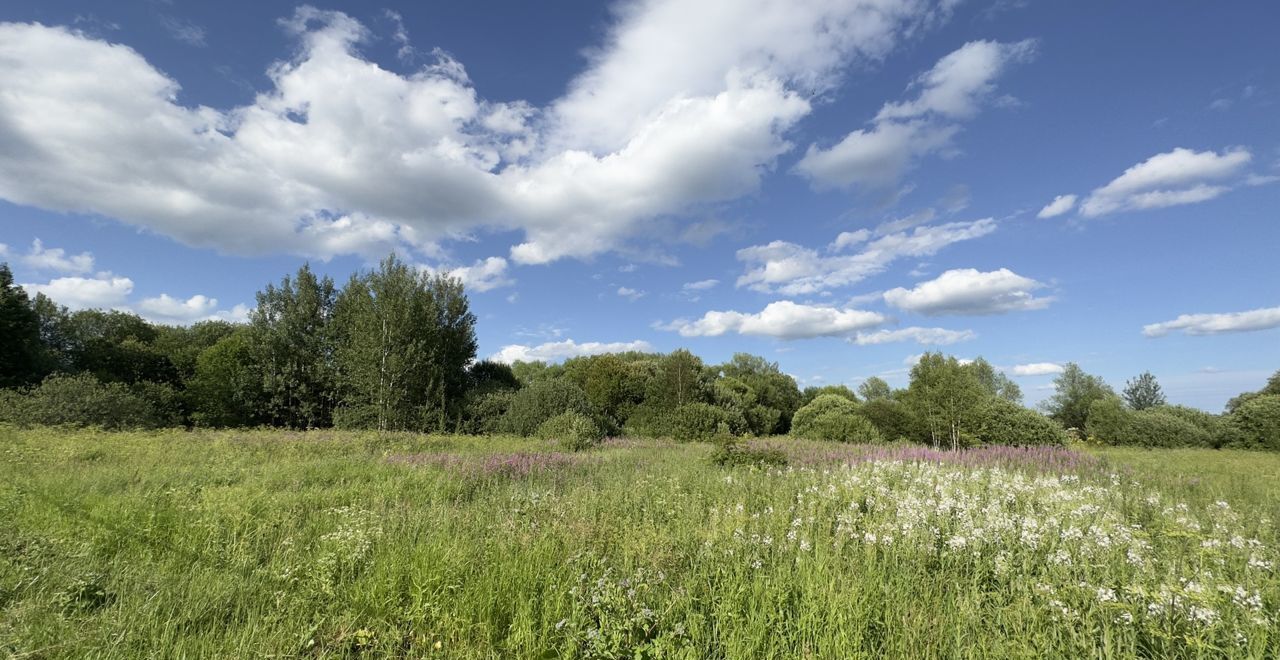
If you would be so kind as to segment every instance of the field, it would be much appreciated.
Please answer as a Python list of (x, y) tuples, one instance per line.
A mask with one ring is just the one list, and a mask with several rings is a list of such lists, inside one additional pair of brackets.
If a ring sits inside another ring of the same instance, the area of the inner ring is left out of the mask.
[(1280, 455), (1207, 450), (1128, 451), (994, 448), (949, 456), (913, 448), (845, 446), (774, 440), (787, 466), (716, 465), (709, 445), (614, 440), (591, 452), (567, 454), (529, 440), (312, 432), (117, 433), (0, 429), (0, 653), (17, 657), (323, 657), (355, 655), (425, 657), (995, 657), (1278, 657)]

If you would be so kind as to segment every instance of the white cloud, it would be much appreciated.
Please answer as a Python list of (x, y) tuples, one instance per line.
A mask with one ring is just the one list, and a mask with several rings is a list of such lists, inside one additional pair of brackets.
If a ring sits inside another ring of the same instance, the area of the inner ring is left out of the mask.
[(881, 314), (867, 311), (801, 304), (785, 300), (771, 303), (758, 313), (751, 314), (734, 311), (710, 311), (698, 320), (678, 319), (667, 324), (658, 324), (659, 329), (679, 332), (680, 336), (691, 337), (720, 336), (729, 332), (751, 336), (763, 336), (784, 339), (803, 339), (819, 337), (845, 336), (860, 330), (880, 325), (888, 319)]
[[(194, 246), (241, 254), (288, 252), (325, 258), (352, 253), (368, 257), (407, 247), (430, 255), (441, 241), (481, 231), (523, 230), (525, 238), (509, 255), (517, 263), (538, 263), (618, 249), (639, 234), (656, 231), (648, 220), (750, 193), (778, 156), (792, 148), (783, 135), (810, 111), (810, 99), (830, 90), (850, 63), (880, 61), (901, 38), (944, 20), (952, 4), (913, 0), (681, 2), (677, 0), (639, 0), (625, 4), (607, 38), (563, 97), (540, 109), (522, 101), (494, 102), (481, 98), (460, 62), (437, 50), (432, 62), (407, 76), (382, 68), (359, 52), (372, 35), (348, 15), (304, 6), (281, 24), (298, 46), (292, 57), (267, 69), (270, 85), (242, 107), (218, 109), (179, 103), (180, 86), (133, 49), (58, 26), (0, 23), (0, 130), (14, 146), (0, 162), (0, 199), (63, 212), (102, 214)], [(412, 48), (400, 24), (391, 35), (403, 58)]]
[(1122, 211), (1147, 209), (1202, 202), (1215, 198), (1232, 189), (1223, 182), (1238, 176), (1253, 158), (1247, 149), (1238, 147), (1226, 149), (1220, 153), (1209, 151), (1198, 152), (1183, 147), (1153, 156), (1129, 169), (1106, 185), (1093, 191), (1080, 205), (1080, 214), (1086, 217), (1094, 217)]
[(609, 343), (591, 342), (578, 343), (571, 339), (561, 341), (544, 343), (536, 346), (521, 345), (517, 344), (503, 346), (499, 351), (491, 356), (490, 360), (509, 364), (516, 361), (542, 361), (553, 362), (579, 356), (635, 351), (649, 352), (654, 349), (648, 342), (641, 340)]
[(1027, 60), (1034, 56), (1036, 45), (1033, 39), (1011, 43), (976, 41), (967, 43), (938, 61), (933, 68), (918, 77), (911, 87), (920, 91), (917, 97), (908, 101), (884, 104), (869, 127), (853, 131), (828, 149), (812, 143), (794, 170), (809, 179), (817, 189), (849, 186), (886, 187), (896, 182), (920, 159), (931, 154), (952, 152), (952, 139), (961, 129), (959, 122), (973, 117), (994, 92), (994, 82), (1011, 64)]
[(133, 281), (126, 277), (113, 276), (109, 273), (101, 273), (95, 278), (67, 277), (56, 278), (44, 284), (25, 283), (20, 285), (32, 295), (42, 293), (56, 302), (73, 310), (97, 308), (111, 309), (123, 307), (134, 286)]
[(1047, 362), (1014, 365), (1010, 371), (1017, 376), (1035, 376), (1057, 374), (1064, 371), (1064, 367), (1060, 364)]
[(478, 292), (483, 292), (502, 287), (513, 285), (516, 282), (507, 275), (508, 263), (506, 259), (499, 257), (490, 257), (483, 259), (479, 259), (470, 266), (466, 266), (451, 268), (435, 268), (423, 266), (422, 269), (430, 273), (440, 273), (459, 279), (469, 291)]
[(1035, 297), (1032, 292), (1045, 285), (1003, 268), (996, 271), (982, 272), (975, 269), (957, 269), (944, 272), (935, 279), (917, 284), (913, 289), (897, 288), (886, 291), (884, 297), (888, 304), (903, 310), (929, 315), (979, 315), (1042, 309), (1052, 301), (1051, 297)]
[(1244, 332), (1270, 329), (1280, 327), (1280, 307), (1272, 307), (1232, 313), (1183, 314), (1173, 320), (1144, 326), (1143, 334), (1148, 337), (1160, 337), (1179, 330), (1189, 335), (1210, 335), (1235, 332)]
[(1077, 200), (1077, 196), (1072, 194), (1057, 196), (1037, 213), (1037, 217), (1043, 219), (1052, 218), (1067, 213), (1075, 206)]
[(836, 239), (828, 246), (828, 250), (832, 252), (839, 252), (844, 250), (849, 247), (865, 242), (870, 238), (870, 232), (866, 229), (858, 229), (860, 230), (842, 232), (838, 234)]
[(153, 322), (174, 325), (188, 325), (200, 321), (221, 320), (239, 323), (247, 322), (250, 309), (245, 305), (239, 304), (228, 310), (218, 310), (218, 300), (201, 295), (195, 295), (185, 300), (177, 299), (163, 293), (159, 296), (145, 299), (133, 306), (133, 311)]
[(764, 292), (776, 291), (790, 295), (808, 294), (853, 284), (882, 271), (891, 263), (901, 258), (931, 256), (950, 244), (985, 236), (996, 229), (994, 219), (986, 218), (980, 220), (919, 227), (911, 231), (887, 235), (868, 242), (856, 254), (823, 256), (814, 250), (781, 240), (738, 250), (737, 258), (746, 264), (746, 272), (738, 278), (737, 285)]
[(719, 284), (719, 280), (715, 279), (707, 279), (698, 281), (686, 283), (681, 288), (686, 291), (702, 291), (711, 289)]
[(202, 27), (188, 20), (166, 15), (161, 15), (158, 20), (172, 38), (192, 46), (199, 47), (206, 47), (206, 33)]
[(625, 286), (623, 287), (619, 287), (616, 292), (618, 296), (625, 298), (631, 301), (634, 301), (645, 296), (646, 292), (630, 288)]
[(93, 272), (94, 258), (90, 252), (84, 252), (78, 255), (67, 255), (63, 248), (45, 248), (41, 240), (36, 238), (28, 252), (19, 258), (20, 263), (27, 267), (35, 270), (74, 274), (83, 274)]
[(859, 332), (848, 341), (858, 345), (875, 345), (911, 341), (924, 345), (948, 345), (974, 339), (978, 335), (970, 330), (951, 330), (942, 328), (909, 327), (893, 330), (886, 329), (868, 333)]

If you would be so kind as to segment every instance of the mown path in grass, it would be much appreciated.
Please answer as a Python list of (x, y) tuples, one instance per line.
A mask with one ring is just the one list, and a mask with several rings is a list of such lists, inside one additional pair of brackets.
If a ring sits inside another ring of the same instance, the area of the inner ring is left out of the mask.
[(786, 467), (716, 466), (709, 446), (623, 440), (577, 455), (527, 440), (315, 432), (113, 433), (0, 429), (0, 652), (20, 657), (322, 657), (343, 655), (474, 657), (1276, 657), (1280, 582), (1275, 574), (1280, 456), (1209, 451), (993, 450), (954, 456), (911, 449), (844, 447), (770, 439), (790, 460)]

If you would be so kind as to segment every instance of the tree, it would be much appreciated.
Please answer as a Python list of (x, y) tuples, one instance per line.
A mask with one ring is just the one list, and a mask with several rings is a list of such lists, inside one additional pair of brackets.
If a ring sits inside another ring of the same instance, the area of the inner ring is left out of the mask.
[[(738, 379), (753, 391), (754, 405), (769, 411), (778, 411), (775, 420), (769, 428), (753, 428), (752, 432), (758, 435), (780, 434), (788, 431), (793, 413), (802, 405), (802, 395), (794, 379), (781, 371), (778, 364), (762, 357), (744, 353), (735, 353), (730, 361), (720, 366), (720, 373), (725, 377)], [(744, 410), (745, 415), (758, 421), (775, 415), (765, 411), (754, 413), (749, 410)]]
[(335, 287), (330, 277), (318, 278), (305, 263), (292, 279), (287, 275), (278, 286), (270, 285), (257, 295), (257, 308), (250, 313), (250, 324), (253, 330), (252, 344), (261, 371), (267, 418), (274, 424), (297, 429), (330, 426), (335, 400), (334, 363), (331, 321), (335, 303)]
[(475, 357), (474, 319), (459, 280), (419, 273), (392, 255), (382, 261), (378, 270), (352, 277), (335, 304), (335, 363), (337, 367), (342, 425), (380, 429), (445, 430), (450, 424), (461, 425), (467, 381), (467, 366)]
[(1022, 394), (1020, 387), (1002, 372), (998, 371), (987, 361), (983, 357), (979, 357), (964, 366), (973, 372), (984, 389), (991, 395), (1016, 404), (1021, 404)]
[(1076, 363), (1072, 362), (1065, 365), (1064, 371), (1054, 379), (1055, 393), (1041, 405), (1047, 413), (1066, 428), (1084, 429), (1088, 419), (1090, 407), (1094, 402), (1115, 396), (1114, 391), (1100, 378), (1086, 373)]
[(646, 401), (662, 411), (670, 412), (683, 405), (695, 402), (705, 402), (711, 390), (711, 379), (700, 358), (685, 349), (680, 349), (658, 359), (657, 372), (646, 391)]
[(25, 291), (14, 283), (12, 274), (7, 264), (0, 264), (0, 389), (32, 384), (41, 378), (43, 349), (41, 341), (39, 317)]
[(198, 426), (219, 427), (244, 427), (266, 422), (263, 385), (264, 380), (260, 371), (260, 364), (255, 361), (255, 350), (252, 344), (254, 334), (250, 328), (242, 326), (198, 354), (192, 378), (187, 382), (187, 394), (193, 422)]
[(852, 402), (858, 403), (859, 401), (857, 394), (847, 386), (843, 384), (836, 385), (814, 386), (806, 387), (802, 393), (802, 402), (806, 405), (824, 394), (831, 394), (845, 398)]
[(868, 420), (860, 415), (858, 404), (844, 397), (833, 394), (822, 394), (801, 408), (795, 414), (791, 434), (801, 438), (847, 442), (878, 443), (883, 441), (883, 437), (876, 427)]
[(989, 393), (981, 382), (973, 369), (965, 368), (955, 357), (946, 357), (939, 353), (925, 353), (912, 369), (908, 391), (908, 401), (917, 416), (924, 421), (934, 447), (939, 447), (946, 441), (953, 450), (961, 447), (963, 436), (972, 435), (976, 408)]
[(864, 401), (870, 401), (885, 398), (892, 396), (892, 390), (888, 383), (882, 379), (876, 376), (868, 377), (859, 387), (858, 392)]
[(1152, 407), (1166, 405), (1166, 399), (1155, 376), (1149, 372), (1144, 372), (1138, 376), (1128, 381), (1122, 392), (1122, 397), (1132, 410), (1145, 410)]

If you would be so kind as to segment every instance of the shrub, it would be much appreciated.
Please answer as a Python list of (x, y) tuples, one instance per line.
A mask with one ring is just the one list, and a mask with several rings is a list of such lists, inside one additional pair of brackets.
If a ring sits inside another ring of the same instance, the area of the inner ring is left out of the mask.
[(1126, 410), (1118, 398), (1109, 397), (1094, 402), (1090, 407), (1087, 425), (1088, 433), (1104, 444), (1128, 446), (1155, 447), (1208, 446), (1212, 444), (1211, 434), (1178, 414), (1159, 408), (1136, 411)]
[(1239, 444), (1244, 447), (1274, 450), (1280, 450), (1280, 395), (1261, 395), (1251, 398), (1238, 406), (1230, 416), (1230, 424), (1239, 435)]
[(670, 415), (670, 430), (673, 438), (682, 441), (704, 441), (713, 438), (723, 425), (731, 434), (733, 430), (740, 430), (746, 426), (741, 414), (733, 415), (730, 411), (705, 403), (696, 402), (681, 405)]
[(524, 436), (533, 435), (541, 424), (551, 418), (566, 412), (577, 412), (585, 415), (589, 413), (588, 401), (584, 391), (579, 387), (569, 382), (556, 379), (536, 381), (515, 393), (499, 425), (502, 431)]
[(764, 467), (769, 466), (781, 466), (786, 465), (788, 461), (786, 453), (779, 447), (753, 447), (737, 441), (728, 442), (718, 442), (710, 457), (711, 463), (721, 466), (728, 466), (751, 465)]
[(889, 398), (875, 398), (867, 401), (858, 408), (858, 413), (870, 421), (885, 438), (896, 441), (905, 440), (917, 440), (921, 435), (918, 426), (918, 421), (907, 406), (897, 399)]
[(492, 434), (501, 432), (505, 416), (510, 407), (515, 395), (515, 390), (500, 389), (470, 397), (466, 405), (466, 432), (474, 434)]
[(570, 451), (582, 451), (593, 447), (603, 439), (604, 435), (598, 424), (585, 414), (569, 411), (550, 418), (543, 422), (535, 432), (540, 439), (558, 441), (563, 448)]
[(975, 436), (978, 443), (1018, 446), (1065, 445), (1067, 441), (1067, 434), (1061, 426), (1047, 417), (1005, 399), (991, 397), (977, 410), (978, 420)]
[(833, 394), (822, 394), (796, 412), (793, 418), (791, 432), (792, 436), (831, 441), (876, 443), (883, 442), (883, 437), (875, 426), (865, 418), (858, 414), (858, 405), (841, 396)]
[(1204, 443), (1202, 446), (1218, 448), (1234, 444), (1234, 430), (1223, 416), (1213, 414), (1197, 409), (1179, 405), (1163, 405), (1149, 409), (1155, 412), (1159, 412), (1176, 417), (1197, 427), (1203, 434), (1194, 438)]
[(636, 406), (627, 418), (623, 426), (623, 430), (626, 435), (655, 438), (672, 436), (673, 422), (673, 415), (671, 411), (665, 411), (653, 403), (646, 401)]
[(54, 375), (47, 378), (39, 385), (24, 392), (6, 391), (0, 401), (0, 420), (22, 426), (44, 425), (100, 426), (105, 429), (148, 428), (160, 427), (167, 421), (147, 399), (135, 393), (122, 383), (102, 383), (90, 374), (70, 375)]

